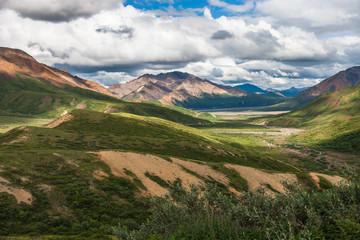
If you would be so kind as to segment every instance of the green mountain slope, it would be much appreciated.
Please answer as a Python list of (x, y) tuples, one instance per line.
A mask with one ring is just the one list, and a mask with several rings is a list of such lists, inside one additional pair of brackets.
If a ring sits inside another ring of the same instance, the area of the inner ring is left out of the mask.
[(279, 103), (275, 105), (264, 108), (262, 110), (292, 110), (300, 108), (313, 101), (321, 95), (334, 90), (344, 88), (353, 87), (360, 84), (360, 66), (355, 66), (340, 72), (322, 81), (318, 84), (314, 86), (302, 91), (293, 98), (292, 98), (287, 101)]
[(179, 111), (175, 108), (171, 109), (148, 103), (132, 103), (123, 101), (103, 94), (80, 88), (67, 85), (63, 88), (58, 87), (42, 80), (27, 78), (17, 75), (18, 81), (4, 79), (0, 79), (0, 115), (27, 116), (35, 116), (45, 118), (54, 118), (59, 116), (74, 109), (87, 109), (102, 112), (125, 112), (145, 116), (153, 116), (185, 124), (206, 124), (208, 121), (196, 118), (193, 116)]
[[(148, 215), (149, 203), (141, 192), (145, 187), (131, 171), (126, 170), (128, 176), (121, 177), (115, 174), (106, 163), (98, 160), (97, 152), (107, 150), (157, 155), (171, 163), (170, 157), (176, 157), (180, 159), (192, 159), (189, 164), (200, 160), (196, 166), (203, 166), (207, 163), (228, 175), (236, 189), (241, 189), (243, 179), (235, 172), (223, 167), (222, 163), (234, 163), (267, 169), (296, 172), (297, 170), (287, 165), (271, 159), (261, 159), (250, 153), (239, 144), (202, 130), (196, 129), (158, 118), (141, 116), (124, 113), (109, 114), (77, 109), (64, 116), (70, 116), (66, 120), (56, 121), (51, 124), (53, 128), (23, 127), (12, 130), (0, 137), (0, 186), (11, 190), (10, 194), (0, 190), (0, 235), (17, 234), (45, 234), (93, 236), (93, 238), (100, 239), (113, 232), (111, 226), (115, 226), (119, 223), (132, 229), (145, 221)], [(191, 168), (182, 173), (192, 175), (202, 181), (217, 182), (210, 176), (202, 177), (194, 173)], [(148, 178), (162, 185), (162, 178), (148, 174)], [(32, 197), (22, 200), (29, 203), (17, 203), (21, 201), (13, 196), (22, 197), (26, 193)], [(167, 186), (174, 183), (165, 182)], [(15, 195), (20, 191), (21, 195)]]
[(226, 108), (230, 108), (251, 107), (266, 106), (286, 101), (287, 98), (274, 95), (275, 96), (262, 95), (251, 93), (247, 93), (247, 95), (241, 96), (235, 96), (228, 94), (203, 94), (202, 96), (190, 98), (184, 101), (175, 101), (174, 105), (186, 108), (195, 109), (203, 109)]
[(304, 127), (308, 130), (297, 136), (297, 139), (305, 142), (314, 143), (318, 145), (336, 150), (360, 152), (359, 138), (360, 120), (360, 85), (354, 87), (336, 90), (325, 94), (311, 103), (300, 109), (278, 117), (270, 118), (269, 124), (286, 126), (291, 127)]

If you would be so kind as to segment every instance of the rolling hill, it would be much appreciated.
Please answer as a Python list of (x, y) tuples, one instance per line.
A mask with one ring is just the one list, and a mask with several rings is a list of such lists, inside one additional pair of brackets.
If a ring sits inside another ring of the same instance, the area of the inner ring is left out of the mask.
[(338, 89), (324, 94), (311, 103), (295, 111), (270, 119), (269, 124), (291, 127), (304, 127), (308, 130), (296, 137), (296, 138), (302, 141), (336, 150), (352, 152), (360, 152), (360, 85), (354, 86), (356, 87)]
[(302, 91), (293, 98), (287, 101), (265, 108), (265, 109), (269, 110), (273, 109), (282, 110), (292, 110), (297, 109), (309, 103), (317, 98), (323, 94), (337, 89), (352, 87), (360, 84), (360, 66), (356, 66), (340, 72), (324, 80), (318, 84), (312, 87)]
[[(192, 185), (216, 184), (224, 194), (238, 194), (245, 191), (253, 191), (260, 186), (267, 186), (268, 191), (285, 192), (282, 181), (302, 181), (304, 173), (288, 164), (268, 156), (259, 157), (257, 153), (237, 142), (213, 133), (158, 118), (141, 116), (125, 113), (115, 113), (109, 114), (80, 109), (76, 109), (44, 127), (19, 127), (0, 136), (0, 210), (0, 235), (19, 234), (40, 234), (74, 235), (80, 237), (94, 239), (105, 239), (113, 233), (113, 227), (118, 225), (135, 230), (140, 224), (145, 222), (150, 213), (150, 205), (149, 196), (161, 196), (180, 183), (186, 190)], [(326, 181), (338, 181), (342, 178), (319, 174)]]
[(127, 83), (113, 85), (109, 87), (109, 91), (120, 99), (131, 100), (137, 99), (149, 101), (156, 101), (164, 104), (178, 106), (195, 109), (214, 108), (249, 107), (270, 105), (287, 100), (278, 96), (263, 96), (247, 92), (239, 88), (216, 84), (205, 79), (202, 79), (190, 74), (181, 72), (171, 72), (155, 75), (147, 74)]
[[(215, 191), (223, 199), (235, 199), (242, 196), (253, 196), (254, 202), (260, 195), (272, 199), (274, 195), (288, 192), (282, 182), (300, 183), (305, 190), (318, 192), (338, 184), (344, 178), (328, 175), (338, 173), (338, 169), (324, 170), (327, 163), (317, 162), (310, 156), (285, 148), (278, 149), (266, 133), (280, 133), (274, 130), (240, 121), (231, 121), (208, 114), (154, 102), (127, 102), (106, 94), (94, 91), (78, 83), (66, 82), (61, 71), (39, 64), (27, 55), (18, 58), (8, 56), (6, 61), (15, 71), (4, 71), (0, 78), (0, 125), (12, 123), (11, 130), (0, 135), (0, 236), (25, 236), (48, 239), (112, 239), (116, 236), (127, 239), (118, 230), (132, 232), (148, 222), (151, 216), (156, 217), (151, 211), (156, 205), (150, 199), (155, 196), (162, 197), (166, 194), (176, 192), (180, 185), (184, 189), (180, 191), (190, 190), (192, 185)], [(225, 100), (221, 103), (229, 106), (227, 101), (249, 100), (246, 104), (254, 104), (266, 98), (253, 99), (253, 95), (238, 89), (219, 85), (182, 73), (173, 73), (159, 76), (192, 94), (197, 93), (196, 103), (186, 100), (193, 105), (210, 106), (211, 101)], [(141, 89), (138, 93), (151, 100), (151, 90), (162, 88), (166, 93), (166, 88), (156, 82)], [(334, 107), (342, 106), (342, 102), (356, 104), (357, 98), (356, 92), (351, 92)], [(147, 234), (157, 238), (161, 231), (150, 230)], [(205, 94), (198, 89), (203, 86), (214, 89)], [(190, 200), (177, 194), (174, 199), (184, 201)], [(263, 188), (263, 193), (254, 194), (259, 186)], [(29, 119), (40, 120), (35, 124), (28, 124)], [(168, 197), (156, 200), (166, 203)], [(265, 131), (255, 135), (251, 134), (257, 131)], [(25, 53), (15, 51), (18, 56)], [(183, 215), (172, 215), (176, 219)]]

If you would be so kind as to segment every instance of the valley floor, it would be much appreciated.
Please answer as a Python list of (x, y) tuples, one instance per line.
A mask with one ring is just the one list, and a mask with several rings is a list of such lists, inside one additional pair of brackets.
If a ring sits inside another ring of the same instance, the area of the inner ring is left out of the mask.
[[(278, 112), (214, 112), (204, 117), (212, 122), (184, 125), (158, 118), (122, 113), (107, 114), (76, 109), (58, 124), (47, 124), (53, 120), (2, 116), (0, 120), (4, 131), (24, 125), (35, 127), (18, 128), (0, 135), (0, 207), (5, 213), (0, 213), (0, 218), (7, 227), (0, 228), (4, 235), (25, 233), (71, 235), (79, 234), (79, 239), (102, 239), (111, 239), (112, 228), (120, 223), (134, 230), (149, 217), (150, 202), (147, 197), (162, 196), (171, 193), (179, 183), (186, 190), (190, 190), (192, 185), (216, 184), (220, 191), (227, 196), (242, 196), (244, 192), (249, 193), (256, 192), (257, 187), (263, 187), (265, 192), (271, 195), (287, 192), (282, 181), (297, 182), (317, 191), (337, 185), (342, 181), (343, 171), (349, 167), (359, 170), (360, 166), (360, 155), (313, 147), (299, 142), (294, 136), (307, 131), (306, 129), (275, 127), (265, 125), (264, 116), (278, 114)], [(0, 237), (0, 239), (38, 239), (29, 237)], [(43, 237), (41, 239), (57, 239), (56, 236)]]

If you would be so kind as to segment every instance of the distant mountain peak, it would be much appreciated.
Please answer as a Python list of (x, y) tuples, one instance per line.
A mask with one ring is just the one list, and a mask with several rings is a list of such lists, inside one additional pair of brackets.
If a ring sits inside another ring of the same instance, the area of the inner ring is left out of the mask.
[(178, 102), (186, 101), (190, 99), (201, 97), (204, 94), (230, 94), (238, 96), (246, 95), (246, 92), (240, 89), (219, 85), (185, 72), (173, 71), (175, 72), (161, 73), (156, 75), (150, 74), (145, 74), (135, 80), (122, 84), (117, 84), (109, 87), (109, 91), (121, 99), (128, 99), (126, 100), (138, 99), (150, 101), (159, 101), (164, 104), (173, 105)]
[(237, 85), (236, 87), (244, 90), (248, 92), (257, 93), (265, 93), (266, 91), (257, 86), (252, 84), (247, 83), (245, 84)]

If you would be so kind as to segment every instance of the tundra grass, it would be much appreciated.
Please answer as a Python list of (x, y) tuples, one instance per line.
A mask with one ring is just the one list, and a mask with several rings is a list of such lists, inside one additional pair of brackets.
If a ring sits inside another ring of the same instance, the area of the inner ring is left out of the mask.
[(54, 119), (35, 118), (29, 117), (25, 117), (5, 116), (0, 116), (0, 133), (4, 133), (14, 128), (22, 126), (37, 126), (39, 127), (44, 125), (52, 121)]
[[(2, 152), (0, 156), (0, 164), (2, 168), (1, 176), (9, 180), (12, 186), (24, 189), (32, 194), (34, 202), (30, 205), (24, 204), (18, 204), (13, 196), (6, 193), (0, 193), (0, 235), (19, 234), (30, 234), (41, 235), (45, 234), (70, 235), (84, 234), (89, 237), (94, 234), (100, 234), (104, 235), (111, 234), (111, 226), (117, 225), (119, 221), (132, 228), (137, 226), (137, 223), (144, 221), (148, 215), (147, 210), (149, 206), (147, 200), (139, 196), (137, 187), (126, 179), (113, 176), (106, 164), (96, 160), (93, 155), (78, 151), (60, 150), (56, 151), (39, 149), (34, 151)], [(93, 177), (93, 172), (100, 169), (106, 172), (110, 175), (102, 180), (98, 180)]]
[(63, 88), (57, 87), (45, 81), (24, 77), (17, 73), (18, 81), (0, 79), (0, 115), (10, 115), (23, 117), (50, 118), (55, 118), (64, 113), (69, 112), (80, 107), (89, 110), (103, 112), (110, 107), (115, 111), (130, 113), (145, 116), (153, 116), (184, 124), (194, 125), (199, 124), (210, 124), (208, 120), (196, 118), (196, 114), (192, 111), (174, 107), (165, 107), (150, 103), (135, 103), (127, 102), (107, 95), (76, 87), (72, 87), (67, 85)]

